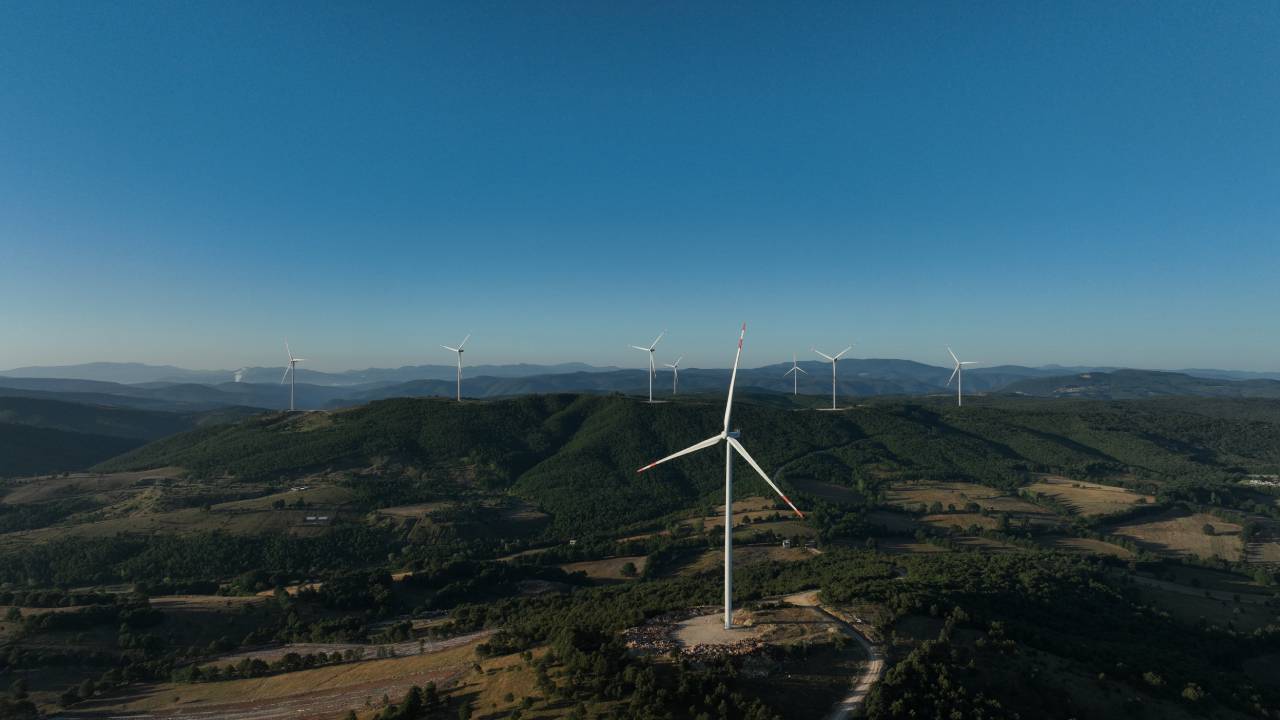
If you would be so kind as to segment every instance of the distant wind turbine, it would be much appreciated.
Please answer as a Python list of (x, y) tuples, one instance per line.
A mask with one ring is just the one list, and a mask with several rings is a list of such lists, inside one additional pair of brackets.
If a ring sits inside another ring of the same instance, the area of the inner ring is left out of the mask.
[(805, 517), (767, 475), (739, 442), (740, 432), (729, 430), (736, 373), (741, 355), (746, 326), (744, 322), (741, 332), (732, 372), (724, 416), (722, 432), (710, 438), (641, 468), (637, 472), (642, 473), (658, 465), (674, 459), (713, 446), (725, 440), (726, 446), (725, 475), (724, 580), (724, 626), (726, 630), (732, 629), (732, 534), (733, 516), (732, 481), (733, 451), (737, 452), (791, 508), (800, 518)]
[(680, 356), (674, 363), (668, 363), (664, 366), (671, 368), (673, 372), (673, 395), (677, 394), (678, 390), (678, 378), (679, 364), (684, 356)]
[(962, 406), (962, 372), (963, 366), (979, 364), (979, 361), (960, 361), (948, 345), (947, 350), (955, 364), (952, 376), (949, 379), (946, 386), (949, 387), (953, 379), (957, 382), (957, 407)]
[(850, 345), (833, 357), (813, 348), (811, 350), (825, 359), (832, 365), (832, 410), (836, 410), (836, 395), (837, 379), (836, 366), (839, 359), (854, 346)]
[(288, 364), (281, 379), (280, 383), (283, 384), (286, 378), (290, 379), (290, 411), (295, 411), (296, 363), (301, 362), (307, 360), (304, 358), (297, 358), (292, 355), (289, 345), (286, 338), (285, 342), (288, 359)]
[(632, 345), (632, 348), (649, 353), (649, 395), (648, 402), (653, 403), (653, 380), (656, 375), (656, 371), (654, 355), (656, 347), (665, 334), (666, 330), (663, 330), (648, 347), (644, 347)]
[(457, 362), (456, 397), (457, 401), (461, 402), (461, 381), (462, 375), (464, 347), (470, 336), (469, 332), (462, 342), (456, 348), (445, 345), (441, 345), (445, 349), (457, 353)]
[(808, 373), (798, 366), (795, 354), (793, 352), (793, 367), (786, 372), (783, 376), (792, 375), (793, 377), (793, 396), (798, 395), (798, 375), (802, 373), (806, 374)]

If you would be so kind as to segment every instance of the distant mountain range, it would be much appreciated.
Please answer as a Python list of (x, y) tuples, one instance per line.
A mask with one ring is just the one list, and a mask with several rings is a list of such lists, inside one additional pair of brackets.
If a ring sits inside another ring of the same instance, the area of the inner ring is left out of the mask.
[[(266, 383), (279, 382), (285, 367), (249, 367), (232, 370), (193, 370), (173, 366), (130, 363), (95, 362), (69, 366), (28, 366), (0, 372), (1, 377), (76, 379), (128, 384), (157, 383), (183, 383), (216, 384), (231, 382)], [(374, 383), (397, 383), (418, 380), (453, 380), (456, 372), (456, 365), (420, 365), (395, 368), (371, 368), (330, 373), (298, 367), (298, 381), (315, 385), (334, 386), (350, 386)], [(476, 376), (511, 377), (564, 373), (610, 371), (618, 368), (593, 366), (583, 363), (566, 363), (546, 365), (520, 363), (504, 365), (479, 365), (467, 368), (467, 372)]]
[[(255, 368), (244, 371), (241, 382), (229, 381), (226, 373), (134, 364), (95, 363), (81, 366), (25, 368), (0, 373), (0, 397), (23, 397), (135, 409), (193, 413), (234, 406), (277, 410), (288, 408), (289, 387), (278, 382), (283, 368)], [(1010, 393), (1046, 397), (1130, 398), (1172, 395), (1230, 397), (1280, 397), (1280, 383), (1266, 374), (1203, 369), (1200, 374), (1107, 368), (1004, 366), (973, 369), (965, 374), (965, 391)], [(477, 366), (466, 370), (462, 394), (473, 399), (564, 392), (646, 394), (649, 380), (643, 369), (618, 369), (569, 363), (558, 365)], [(454, 395), (454, 366), (417, 366), (330, 373), (300, 371), (296, 405), (301, 409), (335, 409), (393, 397), (446, 397)], [(900, 359), (854, 359), (840, 361), (837, 392), (845, 398), (890, 395), (917, 396), (949, 392), (946, 384), (952, 369)], [(789, 362), (739, 370), (739, 387), (762, 393), (791, 394), (792, 380), (785, 375)], [(728, 383), (728, 369), (687, 368), (680, 372), (681, 393), (722, 392)], [(801, 362), (800, 394), (823, 397), (831, 392), (830, 366), (820, 361)], [(654, 380), (654, 397), (668, 397), (671, 391), (671, 372), (662, 370)], [(107, 376), (132, 378), (135, 382), (105, 381)], [(59, 372), (99, 377), (55, 377)], [(174, 374), (182, 380), (149, 379)]]

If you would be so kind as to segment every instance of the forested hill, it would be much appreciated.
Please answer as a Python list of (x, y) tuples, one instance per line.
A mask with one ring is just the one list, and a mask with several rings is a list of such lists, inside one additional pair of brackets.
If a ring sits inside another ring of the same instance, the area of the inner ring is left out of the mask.
[[(457, 403), (428, 399), (394, 399), (333, 413), (267, 414), (237, 424), (202, 428), (155, 442), (97, 466), (99, 470), (128, 470), (177, 465), (200, 477), (295, 478), (322, 471), (353, 471), (384, 476), (449, 477), (525, 497), (553, 515), (555, 526), (568, 532), (621, 527), (714, 499), (723, 481), (720, 452), (702, 452), (637, 476), (636, 467), (718, 433), (723, 407), (717, 398), (650, 405), (619, 396), (545, 395), (498, 401)], [(1144, 478), (1172, 487), (1192, 479), (1220, 484), (1225, 493), (1243, 473), (1280, 473), (1280, 402), (1260, 400), (1173, 400), (1111, 402), (988, 398), (957, 408), (943, 401), (878, 401), (837, 414), (774, 407), (745, 397), (735, 409), (734, 423), (755, 458), (784, 483), (811, 478), (849, 485), (892, 477), (966, 479), (997, 485), (1015, 484), (1033, 472), (1063, 472), (1072, 476)], [(743, 492), (768, 492), (744, 464), (739, 467)]]
[(1128, 369), (1105, 372), (1093, 372), (1064, 376), (1028, 378), (1009, 383), (1001, 392), (1042, 397), (1109, 399), (1130, 399), (1166, 397), (1280, 398), (1280, 381), (1265, 379), (1238, 380), (1198, 377), (1180, 373)]

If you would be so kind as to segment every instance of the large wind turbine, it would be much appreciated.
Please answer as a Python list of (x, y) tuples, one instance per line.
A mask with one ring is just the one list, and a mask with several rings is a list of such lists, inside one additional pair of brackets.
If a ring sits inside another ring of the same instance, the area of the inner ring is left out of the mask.
[(793, 396), (798, 395), (798, 375), (802, 373), (806, 374), (808, 373), (798, 366), (795, 354), (793, 352), (793, 367), (786, 372), (783, 376), (792, 375), (793, 377)]
[[(290, 398), (290, 412), (294, 411), (294, 405), (296, 381), (296, 363), (305, 361), (305, 358), (297, 358), (292, 355), (289, 345), (286, 338), (285, 342), (288, 359), (288, 364), (285, 369), (284, 373), (280, 382), (282, 385), (286, 378), (291, 379)], [(289, 376), (292, 371), (292, 377)]]
[(960, 361), (948, 345), (947, 350), (955, 363), (955, 367), (952, 375), (949, 379), (946, 386), (949, 387), (953, 379), (957, 382), (957, 405), (962, 407), (962, 366), (978, 364), (978, 361)]
[(744, 322), (741, 332), (733, 367), (724, 416), (722, 432), (714, 436), (639, 469), (638, 474), (668, 461), (715, 445), (722, 441), (726, 443), (725, 475), (724, 570), (724, 626), (726, 630), (732, 629), (732, 533), (733, 517), (732, 481), (733, 451), (737, 452), (800, 517), (805, 517), (767, 475), (739, 442), (740, 433), (736, 430), (730, 431), (730, 421), (736, 374), (742, 349), (746, 326)]
[(457, 401), (461, 401), (462, 358), (465, 344), (469, 339), (470, 335), (469, 332), (457, 348), (444, 345), (442, 347), (457, 354), (457, 384), (456, 397)]
[(673, 396), (678, 392), (678, 368), (683, 356), (681, 356), (673, 363), (668, 363), (664, 366), (671, 368), (673, 372)]
[(655, 360), (654, 355), (656, 347), (665, 334), (666, 330), (663, 330), (648, 347), (644, 347), (632, 345), (632, 348), (649, 353), (649, 395), (648, 402), (653, 403), (653, 380), (656, 374)]
[(832, 410), (836, 410), (836, 389), (837, 383), (836, 366), (839, 359), (854, 346), (850, 345), (840, 352), (833, 356), (828, 355), (814, 348), (810, 349), (831, 363), (832, 369)]

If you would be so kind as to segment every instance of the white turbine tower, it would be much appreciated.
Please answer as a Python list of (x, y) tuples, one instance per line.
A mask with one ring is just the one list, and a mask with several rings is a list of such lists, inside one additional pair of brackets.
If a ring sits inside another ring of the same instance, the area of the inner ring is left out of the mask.
[(813, 348), (811, 350), (825, 359), (832, 365), (832, 406), (831, 410), (836, 410), (836, 391), (837, 383), (836, 366), (839, 359), (854, 346), (850, 345), (833, 357)]
[(653, 403), (653, 380), (656, 375), (656, 371), (654, 354), (656, 347), (665, 334), (666, 330), (663, 330), (657, 338), (648, 347), (644, 347), (632, 345), (632, 348), (649, 353), (649, 393), (648, 402)]
[(280, 383), (283, 384), (286, 379), (290, 379), (290, 405), (289, 409), (292, 413), (295, 409), (296, 364), (307, 360), (304, 358), (297, 358), (292, 355), (289, 345), (286, 338), (285, 342), (288, 359), (288, 364), (286, 367)]
[(949, 387), (953, 380), (957, 381), (957, 407), (962, 406), (962, 370), (963, 366), (979, 364), (979, 361), (960, 361), (948, 345), (947, 350), (955, 364), (952, 376), (949, 379), (946, 386)]
[(679, 364), (684, 356), (680, 356), (674, 363), (668, 363), (664, 366), (671, 368), (673, 372), (673, 396), (678, 392), (678, 374)]
[(460, 402), (461, 398), (462, 358), (464, 351), (464, 347), (470, 336), (469, 332), (462, 342), (456, 348), (445, 345), (441, 345), (445, 349), (457, 353), (456, 400)]
[(740, 431), (729, 431), (736, 373), (741, 355), (746, 326), (744, 322), (741, 332), (733, 367), (721, 433), (639, 469), (638, 473), (644, 472), (662, 463), (712, 446), (724, 441), (726, 445), (725, 474), (724, 581), (724, 626), (726, 630), (732, 629), (732, 535), (733, 515), (732, 483), (733, 451), (737, 452), (800, 517), (805, 517), (767, 475), (739, 442)]
[(793, 377), (793, 396), (798, 395), (798, 375), (802, 373), (806, 374), (808, 373), (798, 366), (795, 354), (793, 352), (793, 367), (784, 373), (784, 377), (791, 374)]

